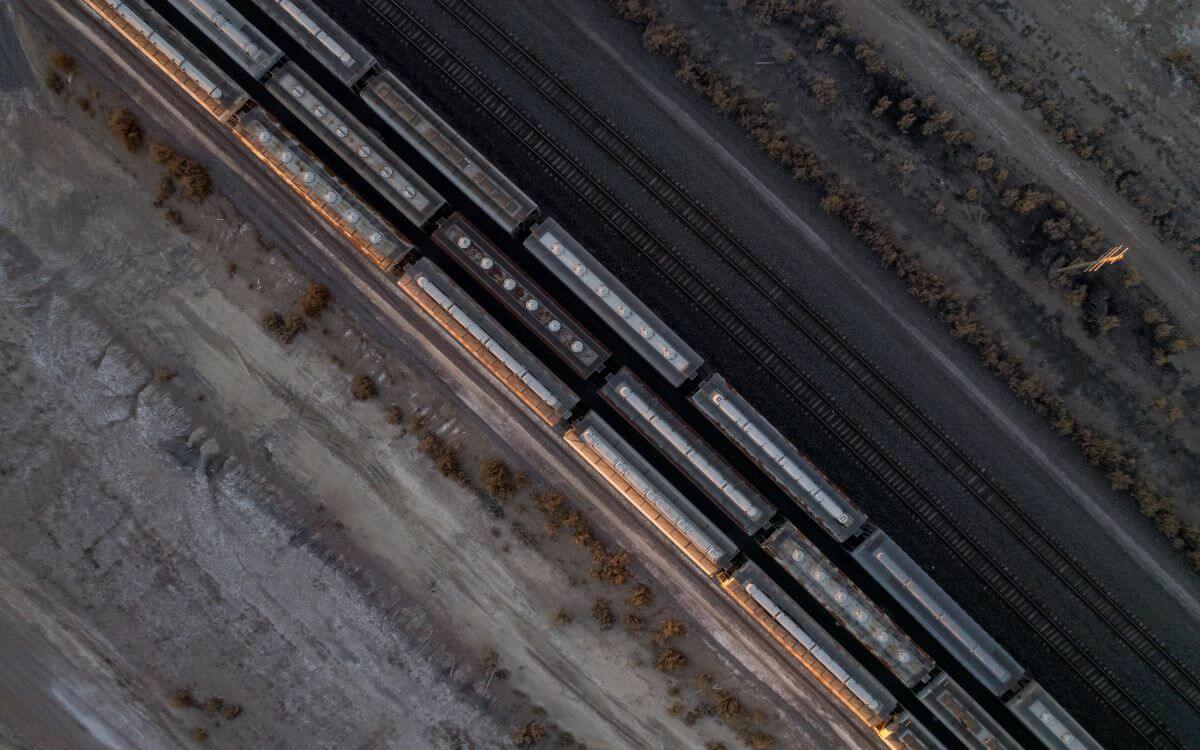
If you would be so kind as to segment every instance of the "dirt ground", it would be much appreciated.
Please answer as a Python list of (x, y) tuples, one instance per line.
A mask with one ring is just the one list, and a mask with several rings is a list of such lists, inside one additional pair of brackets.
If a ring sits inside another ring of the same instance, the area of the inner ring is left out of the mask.
[[(1142, 472), (1160, 489), (1169, 488), (1183, 524), (1199, 525), (1200, 435), (1194, 415), (1200, 406), (1200, 356), (1192, 346), (1199, 331), (1200, 289), (1185, 252), (1191, 241), (1185, 225), (1192, 173), (1177, 166), (1191, 161), (1195, 94), (1165, 72), (1153, 53), (1173, 26), (1148, 12), (1106, 7), (1080, 12), (1090, 20), (1081, 28), (1071, 28), (1072, 13), (1031, 2), (1023, 12), (1001, 3), (945, 10), (951, 30), (979, 26), (1011, 46), (1003, 49), (1063, 83), (1058, 105), (1065, 111), (1080, 99), (1080, 128), (1106, 127), (1097, 153), (1112, 154), (1119, 165), (1106, 171), (1081, 157), (1044, 123), (1041, 110), (1026, 111), (1018, 94), (1001, 90), (917, 11), (896, 3), (848, 2), (834, 4), (844, 22), (843, 39), (877, 41), (874, 54), (883, 66), (875, 77), (864, 73), (865, 53), (848, 40), (842, 48), (824, 25), (806, 25), (807, 15), (763, 12), (789, 3), (665, 1), (651, 4), (694, 39), (720, 69), (773, 104), (772, 114), (817, 150), (822, 164), (844, 177), (927, 267), (956, 291), (1053, 392), (1062, 395), (1075, 415), (1125, 444)], [(1135, 248), (1126, 264), (1065, 283), (1048, 278), (1049, 269), (1088, 252), (1071, 239), (1051, 239), (1043, 220), (1052, 214), (1021, 215), (1001, 205), (1006, 189), (1042, 184), (1060, 196), (1080, 229)], [(973, 134), (971, 143), (957, 146), (897, 127), (895, 98), (884, 114), (875, 114), (885, 79), (901, 82), (921, 100), (917, 112), (951, 112), (950, 126)], [(1157, 180), (1179, 207), (1168, 218), (1148, 219), (1127, 180), (1113, 177), (1122, 160), (1138, 164), (1137, 180)], [(1138, 35), (1134, 83), (1117, 85), (1116, 76), (1130, 63), (1120, 44)], [(1093, 63), (1089, 51), (1095, 30), (1113, 41)], [(1025, 12), (1040, 19), (1035, 35), (1009, 17)], [(835, 97), (823, 103), (814, 84), (826, 80)], [(1162, 100), (1162, 120), (1144, 103)], [(1175, 354), (1167, 352), (1170, 337), (1181, 338)], [(995, 161), (980, 172), (979, 156)], [(1133, 15), (1141, 25), (1113, 21)], [(995, 177), (1002, 165), (1012, 176)]]
[[(0, 401), (7, 405), (0, 433), (0, 669), (0, 740), (15, 747), (176, 747), (204, 739), (216, 747), (508, 747), (513, 729), (535, 721), (550, 744), (601, 747), (733, 747), (769, 732), (778, 747), (868, 747), (878, 741), (761, 639), (716, 591), (583, 471), (561, 445), (499, 393), (388, 286), (364, 282), (355, 261), (193, 109), (139, 63), (125, 66), (84, 40), (105, 40), (40, 3), (38, 12), (11, 24), (14, 5), (1, 10), (0, 141)], [(127, 153), (107, 131), (106, 120), (117, 105), (130, 107), (148, 135), (209, 163), (219, 192), (198, 206), (176, 196), (152, 205), (160, 170), (141, 149)], [(588, 579), (589, 558), (561, 532), (550, 537), (529, 497), (537, 489), (560, 488), (609, 548), (633, 551), (630, 581), (617, 585)], [(311, 276), (330, 285), (336, 302), (287, 345), (259, 325), (263, 311), (293, 312)], [(498, 455), (531, 483), (498, 506), (481, 500), (477, 465)], [(688, 631), (671, 642), (689, 661), (679, 673), (658, 673), (650, 633), (669, 617)], [(468, 487), (438, 474), (420, 448), (430, 434), (456, 447)], [(80, 64), (59, 95), (42, 86), (54, 48), (66, 48)], [(369, 374), (379, 395), (362, 403), (351, 398), (351, 379)], [(600, 598), (618, 621), (605, 630), (591, 613)], [(639, 580), (655, 592), (646, 606), (627, 604)], [(737, 710), (713, 708), (722, 695), (737, 695)]]

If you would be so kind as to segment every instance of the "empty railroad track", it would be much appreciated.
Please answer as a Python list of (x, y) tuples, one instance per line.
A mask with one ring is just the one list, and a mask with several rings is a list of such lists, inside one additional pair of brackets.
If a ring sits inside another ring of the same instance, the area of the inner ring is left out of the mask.
[[(371, 9), (576, 192), (688, 295), (905, 503), (1146, 740), (1157, 746), (1184, 744), (1181, 739), (1126, 689), (1080, 644), (1070, 636), (1068, 627), (1023, 590), (1005, 564), (992, 558), (952, 520), (947, 509), (908, 475), (899, 462), (817, 389), (803, 368), (757, 334), (751, 325), (712, 290), (667, 244), (645, 228), (631, 209), (609, 193), (587, 169), (534, 124), (435, 33), (395, 0), (366, 0)], [(794, 294), (682, 188), (651, 163), (622, 133), (586, 105), (531, 54), (466, 0), (436, 0), (443, 9), (515, 71), (694, 232), (696, 236), (730, 265), (882, 408), (1093, 613), (1186, 703), (1200, 712), (1200, 681), (1180, 662), (1055, 540), (964, 455), (959, 446), (940, 432), (922, 410), (899, 393), (843, 336)]]

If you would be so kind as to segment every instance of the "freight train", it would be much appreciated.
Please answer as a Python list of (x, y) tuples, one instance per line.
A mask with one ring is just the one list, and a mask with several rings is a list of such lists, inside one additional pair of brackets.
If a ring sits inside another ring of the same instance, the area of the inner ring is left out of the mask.
[[(374, 58), (309, 0), (253, 0), (345, 87), (346, 92), (327, 92), (225, 0), (170, 0), (177, 10), (357, 172), (396, 210), (469, 274), (579, 377), (601, 379), (600, 395), (788, 577), (918, 699), (959, 741), (973, 748), (1017, 747), (1006, 731), (795, 525), (784, 519), (761, 486), (805, 512), (979, 684), (1003, 700), (1016, 719), (1049, 748), (1099, 748), (1096, 742), (1013, 658), (835, 485), (718, 373), (706, 374), (705, 360), (553, 218), (541, 219), (538, 205), (392, 73), (379, 68)], [(595, 410), (579, 410), (580, 397), (429, 257), (349, 188), (226, 74), (142, 0), (84, 0), (100, 17), (232, 131), (242, 144), (377, 267), (458, 345), (566, 442), (605, 481), (806, 670), (894, 748), (940, 748), (937, 737), (710, 518)], [(628, 367), (607, 371), (613, 353), (481, 230), (457, 212), (441, 218), (450, 204), (387, 144), (392, 135), (405, 142), (508, 235), (524, 238), (524, 248), (593, 314), (754, 464), (765, 478), (757, 488)], [(381, 134), (369, 130), (340, 101), (355, 95), (391, 129)]]

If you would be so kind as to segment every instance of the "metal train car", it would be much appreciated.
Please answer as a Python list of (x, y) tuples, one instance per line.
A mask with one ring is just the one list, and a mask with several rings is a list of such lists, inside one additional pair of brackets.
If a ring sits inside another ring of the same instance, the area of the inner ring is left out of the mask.
[(775, 559), (850, 632), (908, 687), (913, 687), (927, 679), (935, 667), (934, 661), (917, 645), (825, 556), (790, 524), (785, 522), (769, 536), (764, 545), (767, 552)]
[(446, 204), (445, 199), (424, 180), (374, 133), (359, 121), (330, 94), (291, 61), (273, 72), (266, 84), (268, 89), (295, 115), (309, 126), (319, 138), (336, 151), (361, 175), (415, 225), (424, 227)]
[(521, 319), (525, 324), (581, 377), (586, 377), (599, 370), (610, 356), (610, 351), (592, 335), (478, 229), (460, 214), (456, 212), (443, 221), (432, 234), (433, 241), (484, 286), (489, 293)]
[(333, 225), (362, 253), (384, 272), (394, 275), (398, 273), (400, 264), (414, 250), (414, 245), (368, 207), (346, 186), (333, 176), (323, 164), (308, 152), (276, 121), (260, 109), (253, 109), (241, 116), (233, 131), (245, 145), (289, 185), (312, 208)]
[(253, 1), (291, 36), (311, 53), (336, 77), (349, 87), (375, 65), (375, 59), (348, 33), (338, 25), (311, 0), (255, 0)]
[(498, 380), (510, 390), (548, 425), (556, 426), (563, 422), (578, 401), (578, 397), (507, 331), (446, 276), (428, 259), (422, 259), (410, 265), (398, 283), (405, 292)]
[(510, 234), (514, 234), (539, 210), (536, 204), (393, 74), (384, 70), (368, 79), (361, 95), (364, 101), (403, 138)]
[(1020, 745), (957, 684), (943, 672), (939, 674), (918, 693), (918, 697), (940, 721), (946, 725), (954, 735), (968, 747), (980, 750), (1020, 750)]
[(249, 99), (248, 94), (142, 0), (84, 0), (87, 4), (113, 28), (156, 65), (217, 119), (225, 121), (242, 107)]
[(282, 58), (282, 53), (277, 46), (250, 23), (225, 0), (170, 0), (171, 4), (254, 78), (261, 78), (269, 68)]
[(835, 538), (844, 541), (859, 533), (867, 517), (778, 431), (719, 375), (712, 375), (704, 380), (690, 398), (693, 404), (769, 475), (791, 497)]
[(1001, 695), (1014, 687), (1024, 674), (1024, 669), (893, 541), (882, 531), (876, 530), (852, 553), (856, 560), (962, 664), (994, 694)]
[(903, 711), (896, 716), (878, 733), (891, 750), (946, 750), (945, 745), (938, 740), (924, 725), (907, 711)]
[(737, 546), (711, 522), (602, 419), (592, 411), (571, 425), (564, 437), (568, 444), (596, 471), (660, 531), (669, 538), (682, 553), (708, 575), (712, 575), (729, 563), (737, 552)]
[(756, 533), (775, 515), (776, 509), (706, 443), (688, 427), (627, 368), (611, 376), (601, 390), (601, 395), (623, 416), (651, 440), (659, 450), (681, 469), (748, 534)]
[(600, 317), (606, 321), (623, 339), (673, 385), (679, 386), (693, 376), (703, 363), (702, 358), (677, 335), (639, 299), (554, 220), (548, 219), (531, 228), (531, 235), (524, 243), (526, 248)]
[(1095, 740), (1036, 682), (1030, 682), (1005, 704), (1025, 726), (1048, 748), (1055, 750), (1102, 750), (1102, 746)]
[(754, 619), (860, 718), (870, 726), (880, 729), (889, 721), (898, 704), (894, 696), (808, 616), (801, 607), (752, 562), (746, 562), (736, 570), (722, 576), (722, 588)]

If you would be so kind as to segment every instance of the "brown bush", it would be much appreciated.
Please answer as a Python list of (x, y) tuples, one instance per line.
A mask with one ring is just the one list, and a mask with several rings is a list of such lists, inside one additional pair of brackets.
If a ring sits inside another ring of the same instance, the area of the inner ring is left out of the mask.
[(629, 553), (622, 551), (611, 554), (605, 554), (599, 557), (589, 570), (589, 574), (592, 579), (605, 582), (615, 586), (624, 585), (629, 579), (628, 565), (630, 560)]
[(643, 583), (638, 583), (628, 601), (630, 605), (636, 608), (643, 608), (650, 605), (653, 600), (653, 592), (651, 588)]
[(595, 620), (599, 623), (601, 630), (608, 630), (612, 627), (614, 620), (609, 603), (603, 599), (596, 599), (592, 605), (591, 612)]
[(73, 75), (77, 70), (77, 63), (74, 57), (67, 53), (60, 51), (56, 51), (50, 55), (50, 65), (53, 70), (68, 76)]
[(203, 743), (208, 739), (209, 735), (208, 731), (205, 728), (198, 726), (192, 728), (191, 733), (192, 738), (197, 742)]
[(268, 311), (263, 313), (260, 323), (265, 329), (274, 334), (282, 344), (290, 344), (299, 333), (304, 330), (305, 326), (303, 319), (293, 313), (283, 316), (274, 311)]
[(740, 716), (742, 711), (742, 707), (738, 698), (733, 694), (723, 690), (716, 690), (715, 705), (718, 716), (728, 722), (732, 722)]
[(509, 499), (517, 492), (512, 472), (508, 465), (498, 458), (493, 458), (483, 462), (480, 472), (484, 491), (495, 500), (504, 501)]
[(242, 714), (243, 710), (241, 706), (237, 704), (230, 704), (224, 707), (223, 714), (226, 720), (232, 721), (239, 717)]
[(1164, 61), (1173, 68), (1180, 69), (1186, 68), (1192, 61), (1192, 54), (1190, 50), (1184, 47), (1179, 47), (1171, 50), (1164, 55)]
[(300, 310), (305, 316), (314, 318), (319, 317), (321, 313), (329, 307), (332, 297), (330, 290), (326, 285), (310, 281), (301, 297), (299, 305)]
[(368, 375), (359, 373), (355, 376), (352, 382), (351, 389), (352, 396), (355, 400), (362, 401), (368, 400), (377, 395), (377, 388), (373, 379)]
[(543, 725), (535, 721), (531, 721), (514, 729), (511, 737), (513, 744), (518, 747), (529, 747), (539, 744), (545, 737), (546, 731)]
[(177, 709), (189, 708), (194, 706), (194, 698), (191, 691), (185, 688), (181, 688), (172, 692), (169, 700), (169, 704), (172, 708)]
[(645, 626), (645, 620), (638, 614), (631, 612), (627, 612), (622, 615), (622, 622), (625, 628), (632, 632), (639, 632), (643, 630)]
[(557, 610), (554, 616), (554, 622), (560, 625), (567, 625), (573, 623), (573, 613), (564, 607)]
[(655, 658), (654, 663), (654, 668), (659, 671), (664, 672), (677, 672), (683, 669), (687, 664), (687, 656), (677, 649), (673, 648), (668, 648), (658, 653)]
[(398, 425), (402, 424), (404, 420), (404, 416), (402, 408), (398, 405), (393, 404), (388, 408), (386, 415), (386, 420), (389, 425)]
[(141, 147), (144, 137), (141, 127), (136, 117), (128, 109), (120, 108), (113, 112), (109, 121), (109, 129), (122, 143), (130, 151), (136, 151)]
[(178, 156), (173, 148), (159, 141), (152, 141), (148, 148), (148, 154), (150, 158), (155, 164), (166, 165), (173, 161)]
[(652, 640), (657, 645), (664, 645), (671, 640), (686, 634), (686, 629), (682, 622), (674, 619), (668, 619), (663, 622), (655, 632)]
[(213, 696), (206, 701), (200, 708), (206, 713), (214, 714), (220, 711), (225, 705), (223, 700), (218, 696)]
[(456, 449), (432, 433), (426, 433), (418, 444), (418, 450), (433, 461), (436, 469), (444, 476), (452, 479), (465, 487), (470, 482), (462, 468)]
[(47, 88), (53, 93), (57, 95), (63, 94), (66, 89), (66, 82), (64, 78), (55, 71), (48, 71), (45, 77), (44, 82)]
[(153, 205), (157, 208), (162, 206), (175, 192), (175, 183), (168, 175), (162, 175), (156, 184), (155, 194)]
[(810, 92), (819, 104), (823, 106), (829, 106), (838, 100), (838, 91), (835, 81), (831, 78), (823, 76), (819, 76), (810, 82)]
[(178, 181), (182, 194), (194, 202), (199, 203), (206, 199), (213, 191), (212, 181), (207, 168), (202, 164), (186, 156), (176, 155), (167, 165), (169, 174)]

